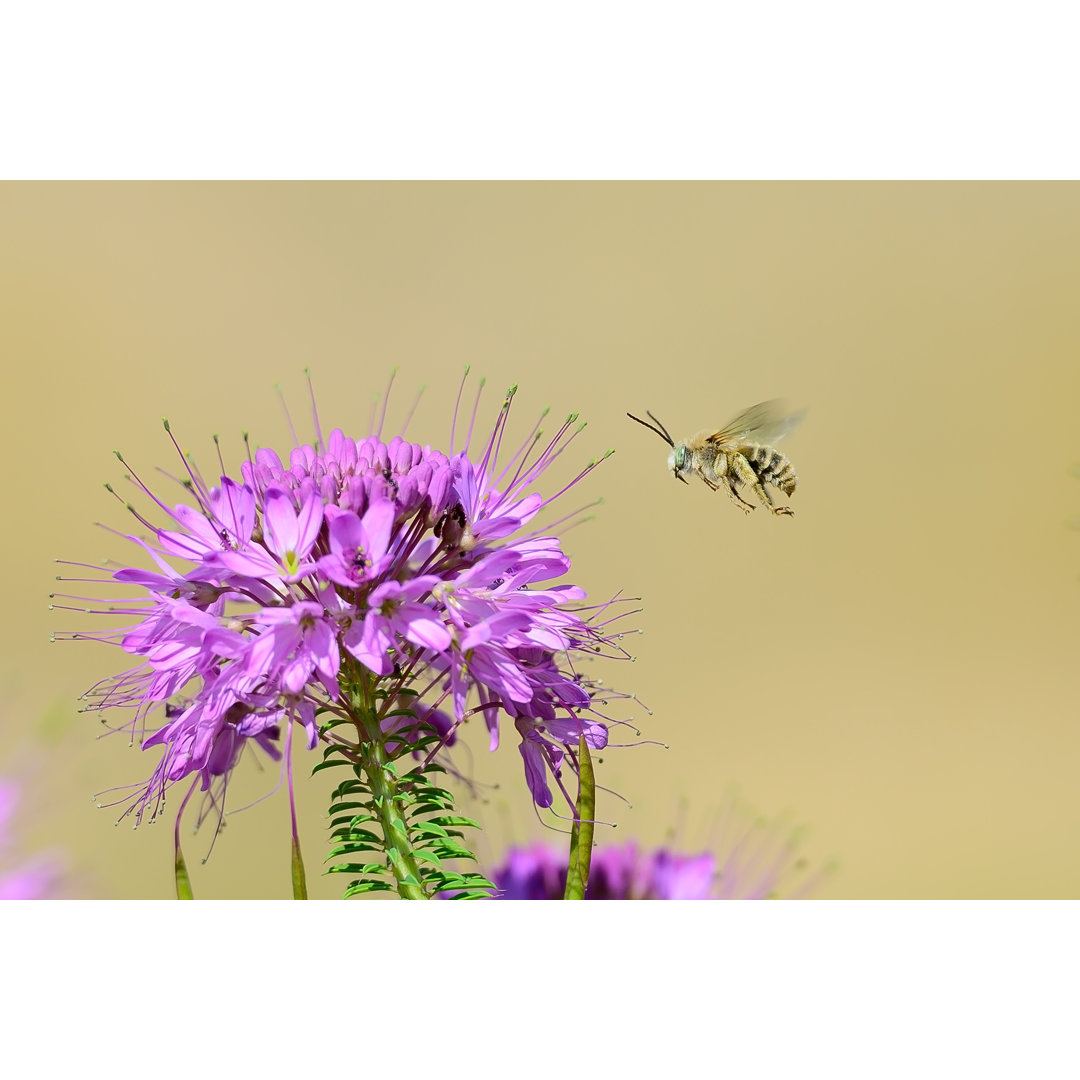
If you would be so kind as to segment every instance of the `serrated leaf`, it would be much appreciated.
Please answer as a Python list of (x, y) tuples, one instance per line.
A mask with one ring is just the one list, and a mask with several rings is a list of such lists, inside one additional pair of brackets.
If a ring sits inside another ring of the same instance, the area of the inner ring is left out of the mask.
[(355, 883), (345, 890), (343, 895), (343, 899), (347, 899), (354, 896), (377, 891), (394, 891), (394, 886), (388, 882), (382, 881), (367, 881)]
[(382, 843), (382, 836), (370, 830), (358, 829), (349, 824), (334, 830), (330, 833), (331, 840), (350, 841), (372, 843), (380, 847)]
[(443, 815), (441, 816), (427, 819), (429, 823), (437, 824), (447, 829), (464, 828), (480, 829), (480, 825), (477, 822), (470, 818), (453, 815)]
[(362, 825), (373, 822), (377, 819), (369, 815), (361, 816), (355, 816), (345, 815), (333, 819), (328, 823), (327, 828), (331, 830), (343, 827), (350, 828), (358, 828)]
[(445, 837), (449, 835), (447, 830), (429, 820), (415, 822), (410, 825), (411, 831), (422, 836), (432, 836)]
[[(383, 719), (398, 716), (408, 716), (415, 720), (417, 718), (412, 710), (405, 708), (392, 710), (384, 714)], [(393, 735), (388, 737), (390, 741), (393, 741)], [(410, 748), (416, 744), (414, 743), (410, 743)]]
[(344, 855), (348, 855), (371, 851), (382, 852), (382, 844), (373, 845), (362, 841), (350, 842), (347, 841), (336, 845), (332, 848), (326, 857), (327, 860)]
[(338, 801), (347, 795), (358, 794), (369, 796), (370, 803), (371, 792), (368, 786), (361, 780), (347, 780), (340, 783), (331, 796), (332, 801)]
[(358, 864), (354, 863), (342, 863), (327, 868), (324, 872), (328, 874), (333, 873), (351, 873), (360, 876), (375, 874), (386, 874), (389, 868), (383, 863)]
[(473, 853), (466, 847), (451, 840), (442, 839), (426, 844), (423, 849), (439, 854), (443, 858), (462, 858), (476, 861)]
[(331, 768), (340, 767), (351, 767), (353, 763), (347, 760), (341, 759), (329, 759), (316, 763), (312, 769), (312, 775)]
[(341, 801), (337, 801), (331, 806), (330, 813), (343, 813), (354, 810), (369, 810), (370, 802), (351, 801), (347, 802)]

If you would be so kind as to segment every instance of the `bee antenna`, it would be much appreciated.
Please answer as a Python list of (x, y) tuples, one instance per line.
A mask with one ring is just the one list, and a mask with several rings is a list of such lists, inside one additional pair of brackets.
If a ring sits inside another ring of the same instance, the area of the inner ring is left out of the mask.
[(667, 430), (657, 419), (651, 412), (647, 411), (647, 415), (655, 422), (651, 424), (627, 412), (626, 415), (633, 420), (658, 434), (668, 445), (674, 447), (674, 442)]
[(669, 445), (674, 446), (674, 441), (665, 426), (648, 410), (647, 414), (662, 431)]

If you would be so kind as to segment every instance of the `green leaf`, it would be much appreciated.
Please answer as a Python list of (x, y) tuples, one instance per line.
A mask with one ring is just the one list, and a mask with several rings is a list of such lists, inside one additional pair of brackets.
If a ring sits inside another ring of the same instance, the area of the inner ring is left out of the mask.
[(436, 824), (446, 829), (463, 828), (469, 828), (480, 829), (479, 823), (470, 818), (454, 815), (443, 815), (438, 817), (428, 818), (428, 824)]
[[(332, 801), (337, 801), (341, 799), (346, 795), (359, 794), (371, 797), (371, 791), (363, 780), (348, 780), (342, 782), (335, 790), (331, 796)], [(371, 805), (369, 802), (362, 805)]]
[[(350, 801), (348, 802), (335, 802), (332, 806), (330, 813), (343, 813), (353, 810), (367, 810), (370, 806), (369, 802)], [(366, 815), (366, 820), (374, 820), (373, 815)]]
[(366, 881), (353, 883), (344, 891), (343, 898), (347, 899), (353, 896), (376, 891), (394, 891), (394, 886), (388, 882), (382, 881)]
[(332, 840), (342, 843), (352, 843), (365, 845), (373, 850), (382, 850), (382, 838), (377, 834), (364, 830), (353, 830), (347, 829), (335, 830), (331, 835)]
[(353, 763), (347, 760), (339, 758), (330, 758), (316, 764), (312, 769), (312, 775), (330, 768), (341, 767), (351, 767)]
[(336, 835), (339, 830), (343, 828), (349, 830), (355, 829), (361, 831), (360, 826), (375, 821), (375, 819), (369, 815), (365, 816), (352, 816), (347, 815), (331, 819), (328, 828), (332, 829), (331, 836)]
[(383, 863), (370, 863), (366, 864), (350, 863), (337, 864), (327, 868), (326, 873), (351, 873), (360, 876), (372, 874), (385, 874), (388, 869)]
[(326, 857), (327, 860), (343, 855), (356, 854), (371, 851), (382, 852), (382, 846), (381, 841), (374, 845), (364, 842), (356, 841), (358, 842), (344, 842), (337, 845), (332, 848)]
[(583, 735), (579, 740), (579, 794), (576, 808), (575, 821), (572, 831), (566, 889), (563, 897), (567, 900), (584, 899), (590, 871), (595, 815), (595, 781), (590, 754)]
[(428, 836), (447, 837), (449, 834), (447, 830), (429, 820), (430, 821), (419, 821), (412, 823), (411, 829), (414, 833), (423, 836)]
[(429, 863), (437, 867), (441, 867), (442, 861), (438, 854), (431, 851), (427, 851), (423, 849), (415, 849), (412, 856), (419, 862)]
[(420, 850), (425, 850), (436, 853), (443, 858), (459, 858), (475, 860), (473, 853), (466, 847), (451, 840), (440, 839), (426, 844)]

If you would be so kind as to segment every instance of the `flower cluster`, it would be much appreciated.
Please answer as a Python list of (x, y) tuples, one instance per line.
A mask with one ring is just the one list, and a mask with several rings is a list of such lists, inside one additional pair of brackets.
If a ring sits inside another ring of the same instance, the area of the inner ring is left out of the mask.
[[(141, 742), (165, 751), (149, 782), (138, 787), (128, 811), (155, 816), (169, 785), (191, 775), (216, 799), (244, 747), (253, 743), (276, 759), (286, 754), (294, 725), (302, 727), (309, 747), (334, 737), (325, 721), (355, 718), (357, 703), (397, 702), (379, 715), (383, 733), (405, 746), (422, 727), (449, 744), (465, 719), (480, 712), (496, 748), (504, 715), (515, 725), (531, 798), (542, 808), (553, 805), (550, 777), (573, 805), (562, 775), (564, 763), (576, 768), (575, 750), (581, 736), (594, 751), (606, 746), (609, 730), (594, 706), (595, 686), (576, 669), (578, 654), (625, 656), (604, 605), (583, 609), (584, 590), (558, 581), (571, 567), (557, 537), (525, 528), (553, 501), (534, 486), (579, 430), (572, 414), (545, 445), (537, 428), (506, 462), (498, 461), (514, 390), (509, 391), (484, 451), (472, 458), (466, 448), (450, 454), (397, 437), (353, 439), (336, 429), (315, 444), (297, 446), (285, 462), (271, 449), (259, 449), (241, 466), (240, 475), (209, 486), (185, 460), (190, 504), (169, 506), (134, 478), (167, 521), (161, 525), (139, 516), (150, 537), (129, 537), (151, 557), (157, 570), (122, 568), (113, 579), (141, 592), (123, 611), (135, 620), (120, 632), (96, 635), (141, 658), (141, 665), (92, 688), (93, 710), (133, 709), (127, 730), (146, 732), (147, 716), (162, 708), (166, 722)], [(599, 462), (593, 461), (559, 493), (567, 491)]]

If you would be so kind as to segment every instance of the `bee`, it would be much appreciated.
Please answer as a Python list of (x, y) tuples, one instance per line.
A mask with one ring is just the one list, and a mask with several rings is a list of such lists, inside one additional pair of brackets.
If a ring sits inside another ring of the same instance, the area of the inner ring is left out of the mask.
[(680, 443), (675, 443), (665, 427), (652, 413), (647, 411), (651, 424), (629, 413), (628, 417), (657, 433), (672, 449), (668, 457), (668, 467), (676, 478), (687, 484), (687, 474), (697, 474), (712, 491), (722, 487), (744, 513), (749, 514), (757, 506), (742, 497), (739, 488), (748, 487), (774, 515), (793, 516), (791, 507), (775, 505), (765, 486), (769, 484), (790, 497), (796, 489), (797, 477), (791, 462), (770, 444), (780, 440), (802, 419), (803, 413), (786, 414), (780, 400), (769, 400), (746, 409), (719, 431), (703, 431)]

